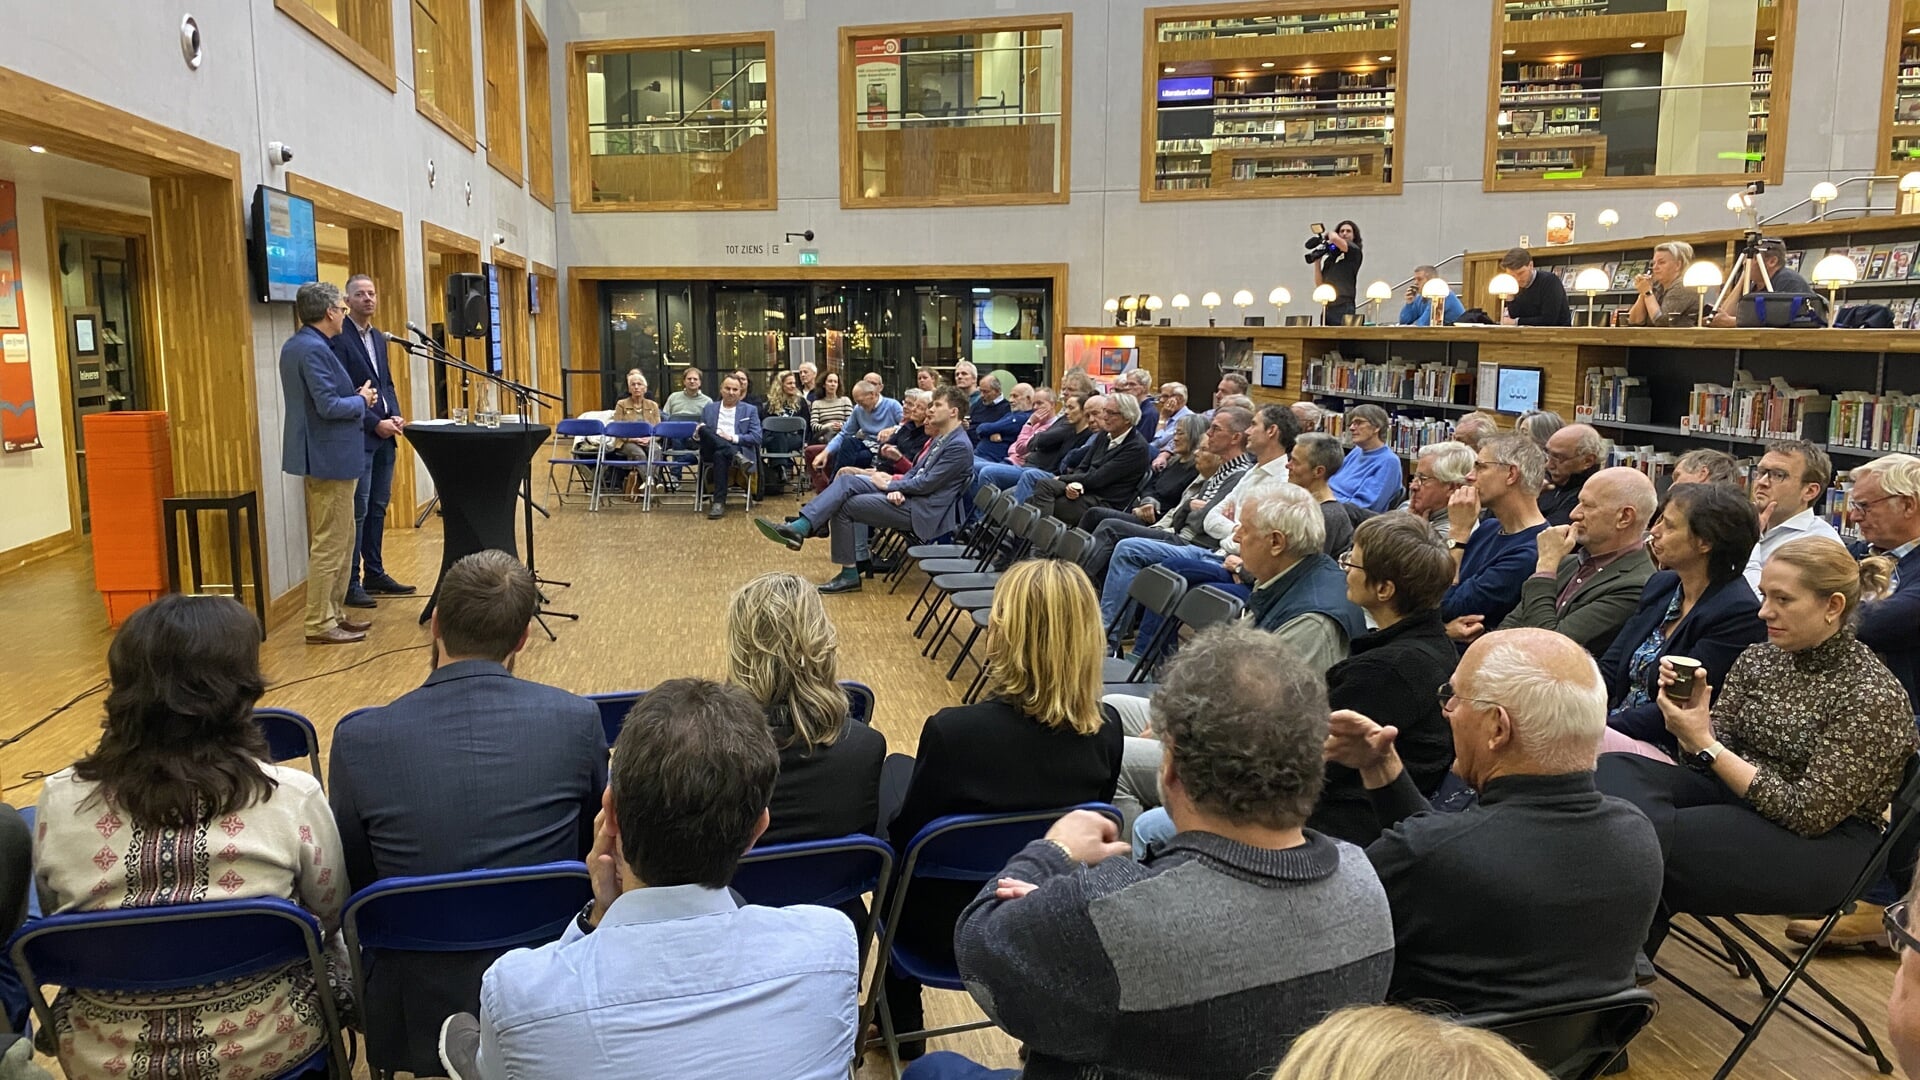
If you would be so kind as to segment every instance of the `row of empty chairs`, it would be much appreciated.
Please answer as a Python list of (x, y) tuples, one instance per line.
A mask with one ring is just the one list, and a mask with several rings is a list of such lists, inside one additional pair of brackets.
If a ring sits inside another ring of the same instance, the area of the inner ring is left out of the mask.
[[(686, 497), (696, 509), (708, 498), (698, 449), (693, 444), (699, 424), (689, 420), (663, 421), (657, 424), (577, 418), (558, 421), (555, 428), (556, 453), (548, 459), (549, 489), (563, 507), (569, 494), (586, 494), (590, 510), (598, 511), (602, 502), (615, 500), (623, 489), (624, 480), (608, 481), (613, 477), (638, 476), (640, 509), (649, 511), (654, 503)], [(764, 431), (805, 437), (805, 422), (797, 417), (770, 417), (763, 422)], [(796, 469), (803, 454), (799, 451), (762, 451), (759, 456), (764, 467)], [(610, 441), (648, 438), (647, 455), (638, 459), (607, 453)], [(694, 475), (691, 492), (660, 491), (664, 480), (683, 487), (688, 470)], [(574, 450), (576, 439), (594, 438), (593, 450), (590, 454)], [(747, 509), (752, 507), (753, 489), (750, 481), (746, 486)]]

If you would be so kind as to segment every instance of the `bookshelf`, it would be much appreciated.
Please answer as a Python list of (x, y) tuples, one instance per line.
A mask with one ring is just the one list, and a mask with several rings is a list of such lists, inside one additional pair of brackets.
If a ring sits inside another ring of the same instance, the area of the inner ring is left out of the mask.
[(1141, 192), (1144, 201), (1271, 197), (1306, 194), (1391, 194), (1401, 190), (1396, 161), (1405, 108), (1398, 87), (1399, 60), (1408, 46), (1401, 0), (1375, 0), (1363, 8), (1328, 9), (1326, 0), (1149, 8), (1145, 13)]
[(1920, 165), (1920, 0), (1891, 0), (1880, 143), (1883, 149), (1882, 172), (1900, 176)]

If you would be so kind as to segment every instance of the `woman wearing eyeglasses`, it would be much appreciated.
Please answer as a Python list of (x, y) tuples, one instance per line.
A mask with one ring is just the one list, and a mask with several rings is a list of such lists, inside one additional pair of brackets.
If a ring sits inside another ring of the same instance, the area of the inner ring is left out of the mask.
[(1656, 702), (1684, 765), (1628, 754), (1603, 754), (1595, 778), (1600, 790), (1636, 803), (1654, 824), (1666, 862), (1663, 901), (1650, 930), (1646, 953), (1655, 956), (1672, 914), (1798, 914), (1827, 911), (1841, 903), (1880, 839), (1882, 816), (1917, 745), (1911, 709), (1901, 685), (1851, 629), (1860, 602), (1887, 592), (1892, 561), (1876, 556), (1857, 563), (1838, 541), (1806, 537), (1781, 546), (1763, 567), (1761, 615), (1768, 641), (1743, 651), (1726, 676), (1716, 703), (1699, 676), (1682, 702), (1665, 692), (1677, 680), (1672, 662), (1662, 662)]

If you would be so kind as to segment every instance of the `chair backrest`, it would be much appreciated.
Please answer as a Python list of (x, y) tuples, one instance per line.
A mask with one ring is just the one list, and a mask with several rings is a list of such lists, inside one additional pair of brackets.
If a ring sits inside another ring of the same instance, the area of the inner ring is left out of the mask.
[[(1010, 508), (1007, 513), (1004, 526), (1005, 535), (1017, 541), (1018, 545), (1016, 556), (1023, 554), (1026, 548), (1028, 535), (1041, 515), (1036, 507), (1028, 505), (1017, 505)], [(990, 549), (981, 554), (979, 570), (983, 572), (992, 569), (991, 564), (995, 553)]]
[(644, 421), (610, 421), (605, 424), (604, 434), (609, 437), (623, 439), (636, 439), (652, 436), (655, 426)]
[(764, 432), (794, 434), (806, 432), (806, 421), (797, 416), (772, 416), (762, 419), (762, 427)]
[(1004, 499), (1011, 501), (1011, 495), (1003, 489), (983, 484), (979, 491), (975, 493), (973, 501), (975, 506), (983, 515), (987, 514), (994, 505)]
[(666, 420), (654, 426), (653, 431), (654, 435), (668, 439), (689, 439), (693, 438), (699, 425), (697, 421), (687, 420)]
[(1084, 529), (1076, 527), (1067, 530), (1062, 536), (1055, 549), (1054, 556), (1057, 560), (1078, 564), (1085, 568), (1085, 562), (1094, 545), (1093, 536)]
[(555, 428), (555, 435), (561, 437), (582, 437), (605, 435), (605, 425), (601, 420), (570, 418), (558, 421)]
[(1051, 516), (1038, 519), (1028, 533), (1031, 553), (1038, 558), (1050, 558), (1054, 556), (1060, 542), (1067, 530), (1065, 523)]
[(1920, 826), (1920, 778), (1920, 754), (1907, 759), (1903, 767), (1901, 781), (1891, 801), (1888, 826), (1877, 843), (1872, 855), (1856, 878), (1848, 894), (1848, 902), (1857, 901), (1884, 876), (1885, 866), (1895, 844), (1911, 830)]
[(525, 867), (468, 871), (439, 875), (383, 879), (359, 891), (348, 900), (341, 917), (350, 953), (357, 949), (392, 949), (427, 952), (469, 952), (542, 943), (557, 939), (593, 894), (585, 863), (567, 861)]
[(900, 874), (903, 879), (928, 878), (943, 880), (985, 882), (1002, 872), (1008, 859), (1028, 843), (1043, 836), (1055, 821), (1073, 810), (1082, 809), (1104, 814), (1120, 823), (1119, 812), (1109, 804), (1095, 802), (1060, 808), (998, 814), (950, 815), (936, 819), (921, 828), (907, 845)]
[(1177, 573), (1159, 565), (1149, 565), (1140, 570), (1129, 585), (1128, 598), (1139, 604), (1142, 609), (1163, 617), (1173, 614), (1188, 590), (1187, 581)]
[(1238, 617), (1244, 607), (1244, 601), (1210, 584), (1186, 591), (1173, 612), (1180, 623), (1197, 631)]
[[(894, 856), (890, 845), (871, 836), (851, 835), (846, 837), (774, 845), (749, 851), (740, 862), (731, 885), (748, 903), (771, 907), (810, 905), (837, 908), (870, 892), (877, 898), (885, 895), (891, 878)], [(856, 927), (858, 946), (862, 957), (878, 923), (878, 906)]]
[(607, 692), (584, 695), (588, 700), (593, 701), (599, 710), (608, 745), (612, 746), (624, 724), (624, 720), (635, 703), (645, 694), (645, 690)]
[(1656, 996), (1646, 989), (1635, 988), (1605, 997), (1550, 1006), (1515, 1013), (1478, 1015), (1461, 1018), (1459, 1024), (1491, 1031), (1511, 1041), (1536, 1064), (1559, 1080), (1593, 1080), (1603, 1074), (1637, 1033), (1649, 1023), (1659, 1008)]
[(864, 683), (851, 680), (841, 680), (840, 684), (847, 694), (849, 706), (848, 712), (849, 718), (871, 724), (876, 700), (874, 691)]
[(291, 710), (276, 708), (255, 708), (253, 718), (264, 734), (268, 748), (268, 760), (277, 763), (306, 758), (315, 779), (323, 779), (317, 732), (313, 724), (304, 716)]

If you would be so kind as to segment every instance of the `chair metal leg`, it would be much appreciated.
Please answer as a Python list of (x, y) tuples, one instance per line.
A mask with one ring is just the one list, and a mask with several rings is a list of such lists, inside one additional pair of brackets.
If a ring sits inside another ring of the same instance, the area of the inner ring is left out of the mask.
[(948, 682), (953, 680), (962, 664), (969, 658), (971, 651), (982, 632), (982, 628), (976, 624), (972, 632), (963, 644), (959, 653), (955, 658), (946, 675)]
[[(1727, 921), (1789, 970), (1787, 975), (1754, 1021), (1751, 1029), (1717, 1076), (1723, 1079), (1758, 1035), (1759, 1030), (1774, 1010), (1784, 1004), (1856, 1050), (1873, 1058), (1881, 1073), (1892, 1074), (1892, 1065), (1861, 1017), (1807, 971), (1842, 914), (1837, 911), (1828, 916), (1821, 928), (1797, 961), (1793, 961), (1773, 943), (1736, 917), (1727, 917)], [(1854, 1026), (1859, 1038), (1851, 1038), (1824, 1019), (1815, 1015), (1788, 996), (1795, 981), (1804, 983)]]

